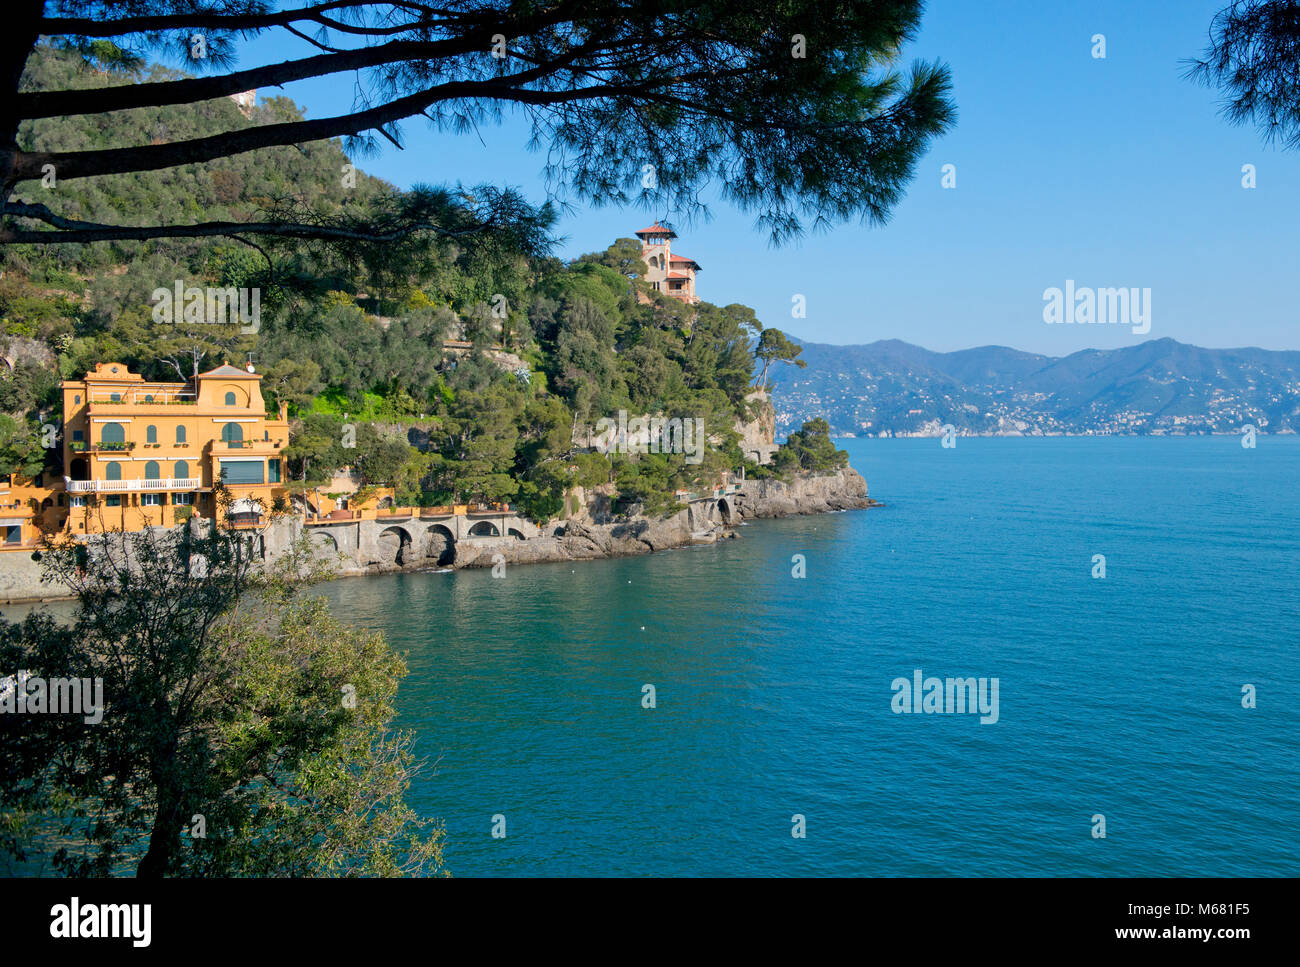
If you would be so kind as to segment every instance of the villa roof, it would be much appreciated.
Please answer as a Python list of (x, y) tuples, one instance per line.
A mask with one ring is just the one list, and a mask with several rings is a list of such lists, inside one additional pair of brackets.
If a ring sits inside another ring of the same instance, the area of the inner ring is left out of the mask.
[(697, 269), (700, 268), (699, 264), (693, 259), (678, 255), (673, 255), (670, 259), (670, 264), (684, 264), (692, 266)]
[(198, 378), (213, 377), (228, 377), (233, 376), (238, 377), (251, 378), (257, 375), (248, 372), (226, 363), (207, 372), (199, 374)]
[(94, 369), (85, 373), (85, 380), (143, 381), (142, 375), (130, 372), (126, 365), (113, 362), (101, 362), (96, 364)]
[(648, 235), (666, 235), (673, 238), (677, 238), (677, 234), (671, 228), (661, 225), (656, 222), (653, 226), (639, 230), (634, 233), (637, 237)]
[(215, 369), (209, 369), (207, 373), (199, 373), (198, 380), (203, 380), (210, 376), (226, 376), (224, 377), (236, 376), (244, 378), (244, 380), (260, 380), (261, 377), (256, 373), (251, 373), (246, 369), (241, 369), (227, 363), (223, 363)]
[(681, 273), (670, 272), (666, 274), (666, 278), (671, 279), (676, 279), (689, 280), (691, 276)]

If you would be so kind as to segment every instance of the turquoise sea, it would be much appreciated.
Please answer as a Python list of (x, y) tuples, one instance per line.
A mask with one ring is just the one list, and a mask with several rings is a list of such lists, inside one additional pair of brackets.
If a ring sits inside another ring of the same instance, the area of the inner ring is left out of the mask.
[[(749, 523), (736, 541), (628, 559), (453, 573), (425, 573), (336, 581), (325, 588), (339, 617), (382, 630), (408, 656), (411, 672), (399, 695), (400, 724), (418, 731), (420, 751), (437, 764), (409, 796), (414, 808), (447, 824), (447, 864), (453, 875), (951, 875), (1300, 876), (1300, 659), (1300, 438), (1263, 437), (1249, 450), (1235, 437), (1196, 438), (960, 439), (952, 450), (933, 440), (841, 440), (885, 509)], [(986, 725), (974, 714), (895, 714), (891, 682), (925, 676), (999, 679), (998, 721)], [(793, 815), (805, 816), (806, 838), (791, 836)], [(657, 708), (642, 708), (645, 684), (654, 684)], [(792, 577), (793, 555), (804, 555), (806, 578)], [(1257, 707), (1243, 708), (1244, 685), (1254, 685)], [(495, 815), (505, 816), (505, 838), (491, 836)], [(1092, 577), (1097, 554), (1105, 555), (1106, 577)], [(1092, 835), (1097, 815), (1105, 816), (1106, 838)]]

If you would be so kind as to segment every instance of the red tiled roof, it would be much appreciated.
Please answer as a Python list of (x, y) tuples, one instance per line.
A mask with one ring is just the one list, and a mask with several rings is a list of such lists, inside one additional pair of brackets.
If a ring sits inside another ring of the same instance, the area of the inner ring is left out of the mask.
[(699, 267), (697, 262), (691, 258), (675, 255), (670, 258), (670, 264), (684, 264), (693, 266), (698, 269)]
[(676, 233), (671, 229), (657, 223), (649, 228), (644, 228), (633, 233), (638, 236), (649, 235), (666, 235), (673, 238), (677, 237)]
[(670, 272), (666, 274), (666, 278), (671, 279), (678, 279), (689, 280), (690, 276), (685, 274), (679, 273)]

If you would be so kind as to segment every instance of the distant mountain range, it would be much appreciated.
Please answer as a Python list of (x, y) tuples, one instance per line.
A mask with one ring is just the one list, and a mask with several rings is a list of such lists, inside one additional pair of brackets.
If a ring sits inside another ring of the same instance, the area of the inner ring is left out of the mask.
[(938, 435), (947, 423), (962, 433), (1021, 435), (1080, 434), (1137, 434), (1164, 435), (1238, 432), (1249, 423), (1268, 433), (1300, 431), (1300, 352), (1255, 349), (1206, 349), (1163, 338), (1115, 350), (1083, 350), (1064, 357), (1051, 357), (993, 345), (940, 354), (896, 339), (846, 346), (801, 342), (806, 369), (778, 363), (771, 378), (779, 438), (817, 415), (827, 419), (835, 435)]

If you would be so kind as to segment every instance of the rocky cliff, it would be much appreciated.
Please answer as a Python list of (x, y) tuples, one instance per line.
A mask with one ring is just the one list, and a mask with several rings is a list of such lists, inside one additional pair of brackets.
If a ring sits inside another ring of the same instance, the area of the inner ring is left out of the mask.
[(741, 506), (746, 517), (759, 518), (770, 518), (853, 509), (859, 509), (880, 505), (869, 498), (866, 480), (850, 466), (831, 474), (797, 476), (788, 482), (775, 479), (748, 480), (743, 483)]

